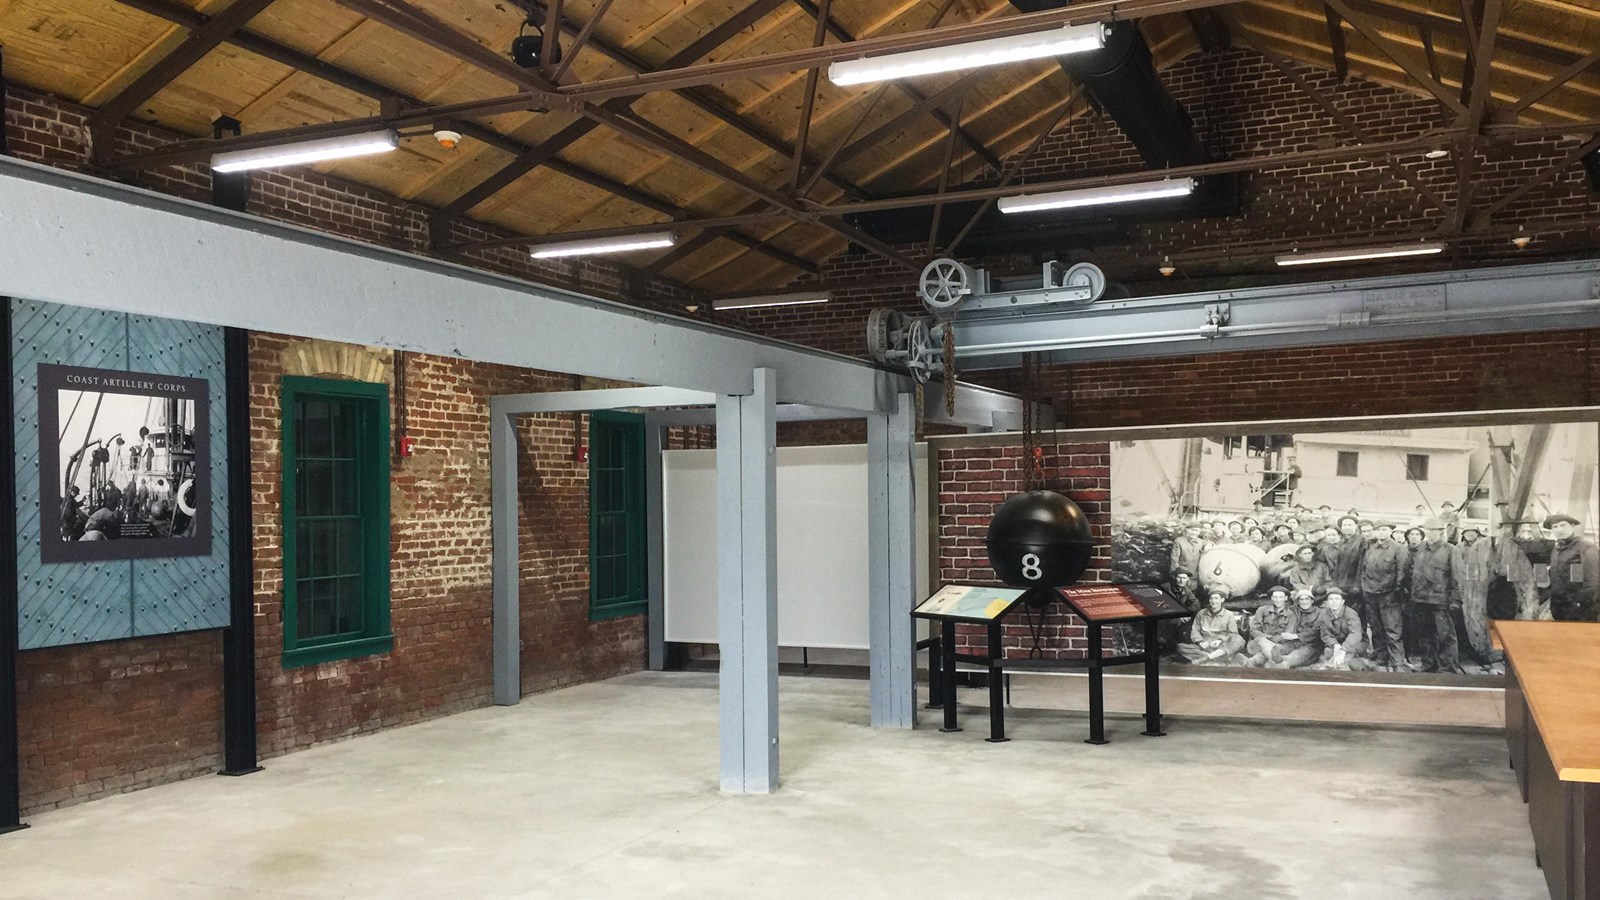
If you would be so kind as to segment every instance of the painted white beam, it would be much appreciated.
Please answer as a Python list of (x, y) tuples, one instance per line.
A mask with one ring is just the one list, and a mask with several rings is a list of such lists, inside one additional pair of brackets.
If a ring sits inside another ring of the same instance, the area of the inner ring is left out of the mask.
[(861, 361), (531, 284), (471, 268), (373, 247), (299, 228), (16, 160), (0, 160), (0, 295), (384, 347), (652, 385), (665, 385), (725, 395), (749, 394), (751, 371), (763, 367), (780, 373), (778, 401), (829, 406), (861, 413), (890, 411), (896, 394), (910, 389), (909, 378), (873, 368)]
[(497, 414), (515, 415), (641, 408), (663, 408), (702, 405), (716, 403), (717, 395), (707, 392), (668, 387), (645, 387), (570, 391), (493, 396), (490, 408)]

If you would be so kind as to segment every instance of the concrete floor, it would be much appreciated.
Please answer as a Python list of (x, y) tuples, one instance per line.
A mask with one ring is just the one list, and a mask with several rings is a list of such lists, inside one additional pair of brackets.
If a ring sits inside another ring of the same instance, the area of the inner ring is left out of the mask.
[(269, 760), (265, 772), (239, 779), (204, 777), (33, 817), (29, 830), (0, 838), (0, 898), (734, 898), (1001, 897), (1178, 898), (1432, 898), (1504, 900), (1547, 897), (1502, 741), (1496, 733), (1177, 720), (1163, 739), (1143, 738), (1137, 719), (1113, 719), (1108, 747), (1084, 745), (1085, 720), (1072, 712), (1038, 711), (1012, 717), (1012, 743), (985, 744), (982, 694), (966, 691), (966, 733), (872, 731), (867, 725), (864, 682), (814, 678), (783, 679), (783, 789), (771, 797), (727, 797), (717, 793), (715, 678), (701, 673), (642, 673)]

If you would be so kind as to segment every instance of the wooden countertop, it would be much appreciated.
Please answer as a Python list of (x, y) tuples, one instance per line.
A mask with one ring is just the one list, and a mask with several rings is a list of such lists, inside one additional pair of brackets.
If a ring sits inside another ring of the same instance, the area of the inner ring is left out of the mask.
[(1516, 672), (1530, 710), (1561, 781), (1600, 783), (1600, 623), (1533, 621), (1495, 621), (1493, 626)]

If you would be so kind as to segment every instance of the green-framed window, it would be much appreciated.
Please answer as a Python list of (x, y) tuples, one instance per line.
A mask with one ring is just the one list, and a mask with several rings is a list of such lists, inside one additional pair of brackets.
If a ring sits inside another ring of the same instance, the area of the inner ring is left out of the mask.
[(644, 421), (642, 416), (615, 412), (597, 412), (591, 415), (589, 440), (590, 528), (590, 619), (595, 620), (642, 613), (646, 604), (646, 551), (644, 471)]
[(387, 385), (287, 375), (282, 382), (284, 645), (282, 661), (286, 668), (388, 652), (394, 644), (390, 626), (389, 413)]

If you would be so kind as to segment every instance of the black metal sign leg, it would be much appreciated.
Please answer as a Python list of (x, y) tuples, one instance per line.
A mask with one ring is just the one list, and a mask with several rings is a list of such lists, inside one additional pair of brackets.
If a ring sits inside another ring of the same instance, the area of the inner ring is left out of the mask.
[(941, 653), (943, 670), (941, 676), (944, 700), (944, 724), (940, 731), (945, 732), (957, 732), (962, 729), (958, 726), (956, 696), (956, 659), (955, 622), (945, 620), (941, 625)]
[(1157, 643), (1157, 619), (1145, 619), (1144, 624), (1144, 657), (1146, 704), (1145, 721), (1146, 727), (1142, 734), (1146, 736), (1164, 736), (1160, 703), (1159, 672), (1159, 649)]
[(941, 709), (944, 704), (943, 681), (942, 675), (943, 663), (942, 653), (943, 643), (940, 636), (936, 635), (928, 638), (928, 700), (925, 708), (932, 709)]
[(1104, 716), (1104, 691), (1102, 661), (1103, 660), (1101, 626), (1094, 624), (1088, 624), (1087, 629), (1089, 644), (1089, 698), (1090, 736), (1085, 742), (1092, 744), (1106, 744)]
[(989, 623), (988, 630), (988, 653), (989, 661), (988, 670), (991, 734), (985, 741), (996, 743), (1009, 741), (1005, 734), (1004, 712), (1005, 696), (1003, 671), (1001, 667), (1002, 649), (1000, 622)]

